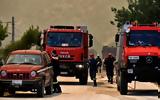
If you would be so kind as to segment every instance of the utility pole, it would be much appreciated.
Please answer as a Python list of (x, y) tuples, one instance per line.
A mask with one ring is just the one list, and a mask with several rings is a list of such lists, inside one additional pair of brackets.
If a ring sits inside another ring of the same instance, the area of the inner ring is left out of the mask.
[(11, 35), (12, 33), (12, 38), (11, 42), (15, 42), (15, 19), (12, 15), (12, 20), (11, 21), (1, 22), (0, 23), (6, 23), (7, 25), (10, 24), (12, 25), (12, 30)]
[(12, 42), (15, 42), (15, 19), (12, 15)]

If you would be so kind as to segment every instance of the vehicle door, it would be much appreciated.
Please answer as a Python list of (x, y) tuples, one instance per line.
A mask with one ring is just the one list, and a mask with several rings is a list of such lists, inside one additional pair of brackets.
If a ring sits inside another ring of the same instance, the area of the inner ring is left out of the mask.
[(52, 80), (53, 72), (50, 59), (47, 53), (43, 53), (44, 62), (45, 66), (44, 64), (45, 68), (44, 66), (45, 76), (45, 80), (46, 78), (45, 83), (47, 85), (49, 85), (51, 80)]

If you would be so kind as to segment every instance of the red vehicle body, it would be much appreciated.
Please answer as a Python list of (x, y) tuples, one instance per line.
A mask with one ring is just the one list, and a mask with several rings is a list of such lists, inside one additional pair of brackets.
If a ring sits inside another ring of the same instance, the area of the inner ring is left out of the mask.
[(44, 52), (42, 52), (38, 50), (18, 50), (10, 53), (9, 57), (7, 59), (6, 63), (2, 66), (0, 68), (0, 96), (3, 96), (5, 91), (7, 91), (12, 94), (14, 95), (16, 91), (28, 91), (37, 92), (37, 96), (39, 97), (43, 97), (44, 95), (44, 89), (46, 90), (46, 94), (52, 94), (53, 85), (53, 69), (50, 65), (51, 62), (49, 57), (47, 53), (43, 51)]
[(117, 34), (115, 39), (117, 43), (117, 49), (116, 60), (117, 66), (116, 64), (117, 72), (117, 78), (116, 76), (117, 82), (117, 87), (121, 94), (127, 94), (128, 90), (128, 83), (133, 81), (148, 82), (160, 82), (160, 76), (159, 78), (160, 72), (160, 27), (154, 24), (152, 25), (129, 25), (128, 23), (128, 26), (126, 25), (125, 24), (122, 30), (119, 34), (120, 35)]
[[(60, 63), (61, 75), (74, 76), (76, 76), (76, 78), (79, 78), (80, 84), (87, 84), (88, 76), (88, 68), (87, 64), (88, 58), (88, 47), (90, 47), (91, 47), (93, 42), (92, 39), (93, 38), (91, 34), (88, 34), (88, 31), (86, 26), (51, 26), (50, 28), (44, 31), (43, 36), (43, 43), (42, 41), (43, 46), (43, 50), (44, 50), (51, 56), (52, 51), (56, 51), (59, 57), (60, 61)], [(88, 45), (88, 41), (90, 42), (89, 46)], [(89, 39), (87, 38), (90, 37)]]

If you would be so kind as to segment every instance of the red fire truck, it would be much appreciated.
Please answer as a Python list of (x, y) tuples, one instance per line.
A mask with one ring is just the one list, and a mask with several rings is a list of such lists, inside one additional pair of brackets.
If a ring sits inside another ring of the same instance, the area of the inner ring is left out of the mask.
[(43, 39), (42, 44), (43, 50), (47, 51), (47, 52), (51, 57), (51, 53), (54, 51), (56, 51), (59, 57), (60, 61), (60, 67), (61, 71), (60, 74), (62, 75), (73, 76), (77, 76), (75, 77), (80, 79), (79, 80), (80, 84), (87, 84), (88, 76), (88, 67), (87, 63), (88, 59), (88, 47), (92, 47), (93, 43), (93, 37), (92, 35), (88, 33), (87, 26), (64, 26), (59, 25), (57, 26), (50, 26), (50, 28), (46, 30), (44, 30), (43, 35)]
[(155, 24), (147, 25), (133, 24), (129, 24), (129, 22), (127, 22), (123, 27), (120, 33), (116, 35), (115, 40), (117, 43), (117, 49), (116, 60), (115, 64), (117, 63), (116, 69), (117, 73), (117, 87), (121, 94), (123, 95), (127, 94), (128, 90), (128, 83), (133, 82), (131, 81), (150, 82), (158, 82), (156, 83), (160, 84), (160, 76), (159, 78), (160, 72), (160, 27)]

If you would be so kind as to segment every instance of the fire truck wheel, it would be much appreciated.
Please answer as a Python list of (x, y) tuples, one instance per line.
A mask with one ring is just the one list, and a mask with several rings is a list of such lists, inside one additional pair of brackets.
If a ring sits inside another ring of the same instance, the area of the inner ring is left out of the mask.
[(120, 91), (120, 79), (119, 78), (121, 77), (117, 76), (116, 77), (117, 90)]
[(44, 81), (43, 79), (37, 88), (37, 96), (40, 97), (44, 97)]
[(157, 84), (158, 82), (158, 98), (160, 98), (160, 82), (158, 80)]
[(126, 95), (128, 91), (128, 85), (126, 75), (126, 71), (125, 70), (121, 70), (120, 73), (120, 84), (119, 82), (120, 86), (120, 89), (119, 87), (120, 91), (121, 96), (122, 95)]
[(4, 89), (2, 88), (0, 88), (0, 97), (4, 96)]
[(87, 85), (88, 79), (88, 69), (87, 71), (83, 71), (79, 79), (80, 84), (83, 85)]
[(53, 77), (50, 81), (50, 85), (45, 88), (46, 92), (46, 95), (51, 95), (53, 92)]

